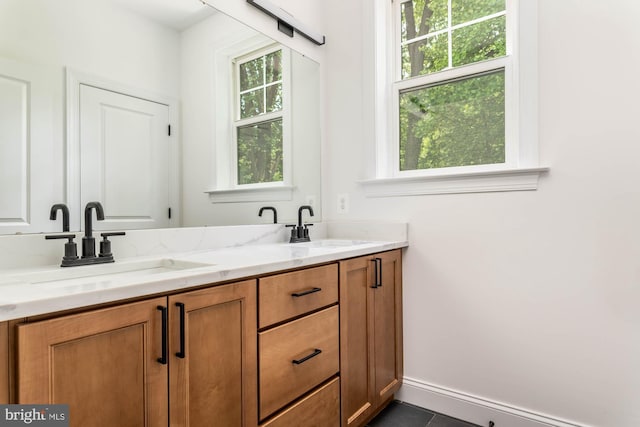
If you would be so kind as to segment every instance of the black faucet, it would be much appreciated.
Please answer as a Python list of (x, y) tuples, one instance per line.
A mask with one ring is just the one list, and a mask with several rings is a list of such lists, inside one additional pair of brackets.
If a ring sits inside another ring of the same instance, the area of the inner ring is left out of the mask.
[(95, 239), (92, 235), (93, 231), (91, 210), (95, 208), (96, 216), (98, 221), (104, 220), (104, 211), (102, 205), (98, 202), (88, 202), (84, 210), (85, 224), (85, 235), (82, 240), (82, 258), (95, 258)]
[[(104, 240), (100, 242), (100, 254), (96, 257), (95, 250), (95, 238), (93, 237), (92, 210), (96, 211), (97, 220), (104, 220), (104, 210), (102, 206), (99, 202), (89, 202), (85, 208), (85, 235), (82, 242), (82, 256), (80, 259), (77, 255), (76, 243), (73, 241), (76, 236), (73, 234), (51, 235), (44, 236), (47, 240), (54, 239), (69, 239), (65, 246), (65, 254), (62, 260), (61, 266), (65, 267), (106, 263), (111, 263), (115, 261), (111, 252), (111, 246), (108, 237), (125, 235), (125, 232), (118, 232), (100, 233)], [(59, 208), (62, 210), (64, 215), (63, 222), (68, 232), (68, 208), (64, 205), (53, 205), (51, 213), (51, 219), (55, 219), (55, 214)]]
[(276, 208), (270, 206), (260, 207), (259, 214), (257, 214), (261, 217), (264, 211), (267, 210), (271, 210), (273, 213), (273, 223), (276, 224), (277, 224), (277, 212)]
[(290, 243), (306, 242), (310, 241), (309, 232), (308, 227), (314, 224), (302, 224), (302, 212), (307, 209), (311, 217), (315, 215), (314, 214), (312, 207), (308, 205), (302, 205), (298, 210), (298, 222), (297, 226), (293, 225), (287, 225), (287, 227), (293, 227), (291, 232)]
[(68, 207), (64, 204), (55, 204), (51, 207), (50, 214), (50, 220), (57, 220), (57, 211), (61, 209), (63, 216), (63, 232), (69, 232), (69, 211)]

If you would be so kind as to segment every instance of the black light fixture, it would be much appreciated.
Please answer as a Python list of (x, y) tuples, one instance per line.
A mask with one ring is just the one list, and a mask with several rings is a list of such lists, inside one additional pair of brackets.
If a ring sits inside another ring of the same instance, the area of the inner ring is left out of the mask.
[(292, 15), (275, 5), (268, 0), (248, 0), (246, 1), (277, 20), (278, 26), (278, 30), (292, 38), (294, 31), (316, 44), (321, 45), (325, 44), (325, 36), (307, 28), (306, 26), (295, 19)]

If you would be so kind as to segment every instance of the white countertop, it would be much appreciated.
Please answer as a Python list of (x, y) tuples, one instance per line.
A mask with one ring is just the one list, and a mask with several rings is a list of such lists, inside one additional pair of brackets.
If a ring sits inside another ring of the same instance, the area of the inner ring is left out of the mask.
[(139, 297), (165, 293), (206, 284), (212, 284), (290, 269), (308, 266), (400, 248), (408, 246), (407, 241), (373, 241), (326, 239), (294, 244), (284, 243), (252, 244), (227, 248), (118, 259), (112, 264), (63, 268), (55, 266), (37, 267), (18, 270), (3, 270), (0, 279), (0, 321), (8, 320)]

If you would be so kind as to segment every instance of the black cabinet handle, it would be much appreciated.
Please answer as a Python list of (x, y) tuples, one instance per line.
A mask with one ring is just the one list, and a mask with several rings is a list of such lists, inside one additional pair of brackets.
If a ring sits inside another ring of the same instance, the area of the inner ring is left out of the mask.
[(300, 297), (321, 291), (323, 289), (316, 287), (312, 288), (312, 289), (300, 292), (292, 293), (291, 296), (294, 297)]
[(161, 311), (162, 325), (162, 356), (156, 360), (162, 364), (167, 364), (167, 307), (161, 306), (157, 306), (157, 310)]
[(315, 349), (312, 353), (300, 359), (295, 360), (292, 360), (292, 363), (297, 365), (301, 364), (318, 355), (322, 353), (322, 350), (320, 349)]
[(180, 350), (175, 354), (179, 358), (185, 358), (186, 354), (185, 353), (185, 307), (184, 303), (178, 302), (174, 304), (179, 308), (179, 329), (180, 335), (179, 339), (180, 343)]
[(374, 284), (370, 287), (373, 288), (377, 288), (382, 286), (382, 259), (380, 258), (375, 258), (370, 261), (374, 263)]

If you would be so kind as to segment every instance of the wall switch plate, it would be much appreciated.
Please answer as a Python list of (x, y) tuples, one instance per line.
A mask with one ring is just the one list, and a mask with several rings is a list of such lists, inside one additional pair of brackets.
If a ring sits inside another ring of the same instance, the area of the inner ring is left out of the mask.
[(337, 199), (337, 213), (340, 214), (347, 214), (349, 211), (349, 197), (348, 193), (341, 193), (343, 194), (338, 194)]

